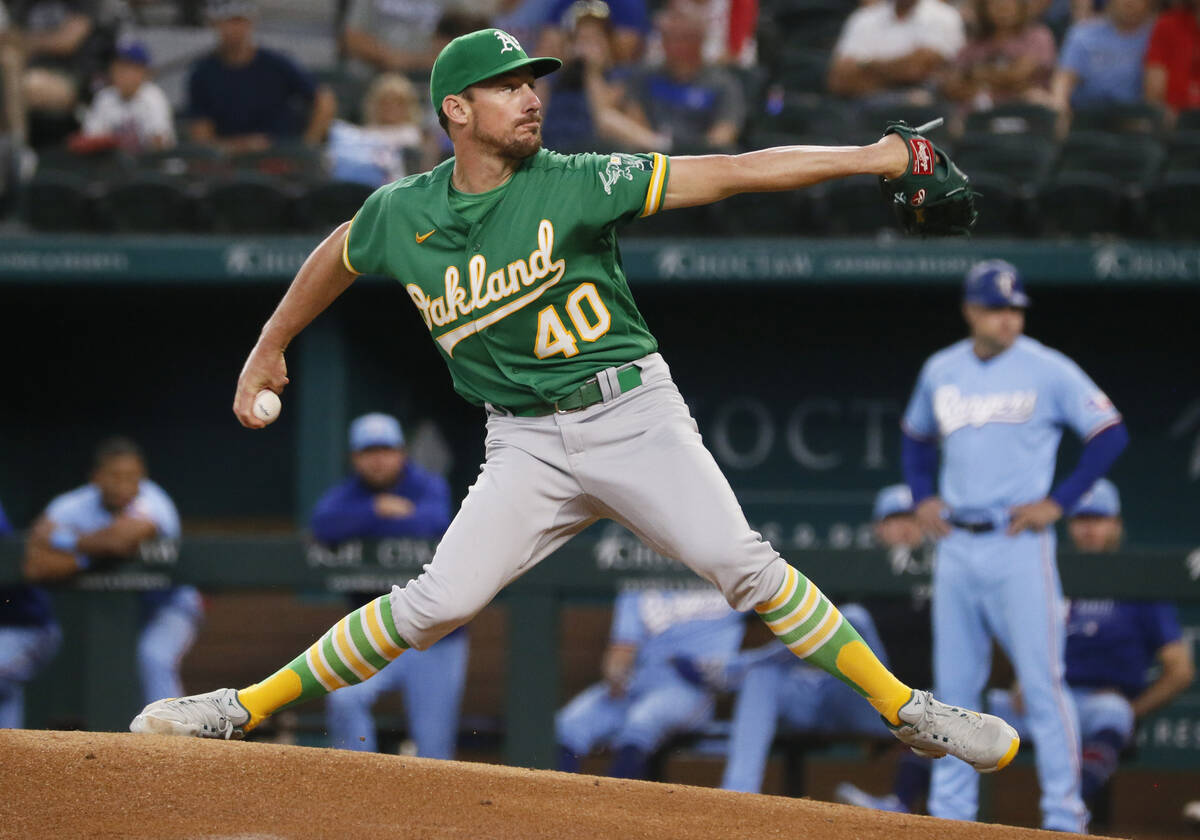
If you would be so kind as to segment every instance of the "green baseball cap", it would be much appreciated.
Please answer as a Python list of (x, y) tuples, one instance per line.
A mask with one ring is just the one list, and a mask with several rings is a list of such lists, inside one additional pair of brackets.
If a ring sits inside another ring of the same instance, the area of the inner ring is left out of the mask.
[(551, 57), (530, 58), (515, 37), (499, 29), (490, 28), (473, 32), (454, 39), (442, 49), (435, 61), (431, 72), (430, 87), (432, 102), (436, 111), (440, 113), (442, 102), (446, 95), (458, 94), (471, 85), (492, 77), (528, 66), (536, 77), (543, 76), (561, 67), (562, 63), (559, 59)]

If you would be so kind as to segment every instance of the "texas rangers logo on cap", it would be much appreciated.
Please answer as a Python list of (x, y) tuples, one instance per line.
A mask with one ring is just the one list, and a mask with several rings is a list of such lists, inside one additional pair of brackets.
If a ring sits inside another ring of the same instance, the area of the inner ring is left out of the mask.
[(932, 143), (923, 137), (910, 137), (909, 141), (912, 160), (912, 175), (934, 175), (934, 156)]

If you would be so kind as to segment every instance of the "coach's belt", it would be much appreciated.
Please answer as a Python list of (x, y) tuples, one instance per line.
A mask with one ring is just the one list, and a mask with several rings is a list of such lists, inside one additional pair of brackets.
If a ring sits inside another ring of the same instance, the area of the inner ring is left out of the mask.
[(980, 534), (989, 533), (996, 530), (996, 524), (989, 522), (973, 522), (950, 519), (949, 522), (953, 527), (966, 531), (973, 534)]
[[(569, 413), (584, 409), (603, 401), (605, 396), (597, 377), (591, 377), (569, 394), (552, 403), (542, 403), (511, 411), (512, 415), (524, 417), (543, 416), (556, 413)], [(622, 394), (642, 385), (641, 371), (636, 365), (630, 364), (617, 369), (616, 380)]]

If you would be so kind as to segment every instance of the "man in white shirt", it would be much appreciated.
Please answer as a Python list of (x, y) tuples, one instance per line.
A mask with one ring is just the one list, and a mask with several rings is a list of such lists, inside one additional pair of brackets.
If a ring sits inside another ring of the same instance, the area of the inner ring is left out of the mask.
[(964, 23), (958, 10), (942, 0), (886, 0), (860, 7), (848, 17), (834, 50), (828, 80), (829, 92), (840, 96), (857, 99), (880, 95), (897, 95), (910, 99), (913, 91), (931, 86), (937, 73), (965, 44)]
[(176, 141), (170, 103), (161, 88), (149, 80), (150, 55), (145, 45), (138, 41), (120, 42), (110, 68), (110, 84), (97, 93), (83, 123), (82, 133), (88, 140), (111, 143), (130, 151), (170, 148)]

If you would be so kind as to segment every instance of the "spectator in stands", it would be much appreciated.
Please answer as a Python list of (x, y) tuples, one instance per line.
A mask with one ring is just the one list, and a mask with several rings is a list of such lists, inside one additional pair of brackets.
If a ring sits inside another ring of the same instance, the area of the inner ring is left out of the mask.
[(1014, 102), (1028, 102), (1050, 105), (1050, 81), (1055, 67), (1056, 47), (1052, 33), (1046, 25), (1030, 18), (1027, 0), (974, 0), (977, 34), (959, 54), (942, 87), (945, 96), (974, 110), (987, 110), (994, 106)]
[(1144, 79), (1145, 101), (1167, 107), (1173, 116), (1182, 110), (1200, 108), (1200, 0), (1185, 0), (1180, 4), (1159, 14), (1151, 35), (1145, 58)]
[[(1115, 771), (1120, 754), (1131, 742), (1136, 721), (1163, 707), (1189, 687), (1196, 675), (1191, 650), (1182, 636), (1176, 608), (1168, 602), (1123, 601), (1112, 599), (1071, 599), (1069, 605), (1065, 646), (1066, 681), (1078, 715), (1082, 745), (1082, 796), (1089, 807)], [(1118, 551), (1124, 534), (1118, 490), (1112, 482), (1102, 478), (1081, 498), (1071, 512), (1067, 527), (1075, 549), (1086, 554)], [(995, 689), (988, 694), (989, 711), (1011, 722), (1024, 739), (1030, 737), (1019, 685), (1009, 690)], [(863, 794), (861, 800), (850, 802), (895, 811), (896, 796), (877, 798)], [(1160, 669), (1151, 679), (1152, 667)]]
[[(48, 595), (43, 589), (24, 584), (0, 586), (0, 728), (22, 728), (24, 724), (24, 688), (56, 653), (61, 641), (61, 631), (53, 615)], [(13, 529), (0, 508), (0, 539), (12, 535)]]
[(600, 0), (579, 0), (568, 9), (568, 28), (570, 33), (564, 66), (539, 91), (545, 114), (543, 126), (543, 143), (547, 148), (566, 153), (592, 151), (599, 146), (615, 145), (620, 148), (638, 150), (662, 148), (667, 140), (657, 135), (646, 126), (638, 109), (636, 115), (623, 111), (623, 87), (612, 69), (611, 28), (607, 4)]
[[(178, 513), (168, 494), (148, 478), (142, 450), (128, 438), (110, 438), (97, 446), (90, 483), (54, 498), (32, 528), (26, 546), (24, 569), (27, 579), (38, 582), (68, 579), (85, 570), (99, 568), (134, 557), (142, 544), (152, 540), (178, 541), (181, 533)], [(191, 585), (142, 593), (141, 627), (136, 656), (143, 694), (147, 701), (184, 695), (179, 673), (180, 661), (193, 644), (204, 610), (200, 594)]]
[[(646, 38), (650, 29), (646, 0), (607, 0), (606, 4), (609, 8), (609, 17), (612, 28), (611, 36), (613, 61), (616, 65), (635, 64), (642, 58)], [(536, 52), (541, 55), (560, 57), (566, 56), (572, 16), (571, 9), (576, 0), (553, 0), (546, 14)]]
[(216, 51), (194, 63), (188, 83), (190, 136), (194, 142), (218, 146), (233, 154), (266, 150), (279, 141), (303, 139), (309, 146), (322, 142), (336, 112), (336, 101), (328, 87), (316, 84), (310, 75), (289, 57), (256, 44), (254, 34), (257, 6), (254, 0), (210, 0), (205, 11), (219, 38)]
[[(667, 0), (666, 8), (675, 7), (698, 16), (705, 21), (705, 35), (702, 53), (706, 62), (748, 68), (754, 66), (757, 60), (756, 28), (758, 23), (758, 0)], [(662, 59), (662, 45), (656, 33), (652, 33), (646, 45), (646, 63), (659, 63)]]
[(356, 75), (367, 77), (381, 71), (397, 71), (427, 77), (438, 51), (434, 38), (439, 19), (451, 4), (447, 0), (350, 0), (342, 34), (342, 45), (350, 61), (350, 68)]
[(9, 0), (7, 7), (25, 62), (22, 96), (31, 116), (30, 139), (35, 146), (50, 145), (60, 141), (75, 128), (73, 110), (80, 102), (86, 102), (102, 80), (112, 55), (121, 18), (117, 6), (95, 0)]
[(634, 72), (627, 84), (629, 100), (641, 110), (630, 111), (638, 121), (644, 121), (655, 133), (668, 140), (659, 150), (679, 153), (727, 150), (735, 146), (745, 122), (747, 111), (744, 94), (738, 80), (725, 68), (705, 62), (703, 54), (706, 21), (695, 11), (684, 7), (670, 7), (656, 18), (656, 28), (663, 46), (663, 63), (657, 67), (642, 68)]
[(423, 170), (435, 165), (436, 146), (432, 147), (421, 125), (419, 97), (413, 84), (403, 75), (396, 73), (384, 73), (375, 78), (366, 92), (363, 105), (364, 126), (336, 119), (331, 126), (327, 149), (332, 177), (337, 180), (351, 181), (377, 187), (405, 176), (410, 169)]
[(1135, 103), (1143, 100), (1143, 61), (1153, 25), (1150, 0), (1109, 0), (1105, 15), (1079, 21), (1068, 30), (1060, 53), (1059, 64), (1052, 81), (1053, 103), (1065, 116), (1080, 108), (1100, 107), (1112, 103)]
[(673, 657), (709, 657), (726, 661), (734, 656), (741, 644), (745, 627), (742, 615), (731, 610), (719, 592), (710, 588), (685, 589), (629, 589), (617, 594), (610, 636), (602, 661), (603, 679), (573, 698), (556, 716), (556, 736), (560, 749), (559, 770), (578, 773), (580, 760), (598, 746), (607, 746), (615, 755), (607, 774), (620, 778), (645, 778), (649, 757), (671, 736), (698, 729), (713, 718), (715, 703), (712, 691), (683, 678), (670, 663)]
[(959, 54), (966, 42), (964, 23), (956, 8), (940, 0), (882, 0), (858, 7), (847, 19), (833, 52), (828, 80), (829, 91), (838, 96), (863, 100), (929, 102), (939, 73)]
[[(1168, 602), (1123, 601), (1110, 599), (1071, 599), (1067, 622), (1066, 653), (1066, 680), (1078, 713), (1082, 744), (1082, 794), (1089, 806), (1116, 769), (1121, 751), (1131, 743), (1136, 721), (1163, 707), (1189, 687), (1196, 675), (1191, 650), (1183, 639), (1175, 606)], [(1118, 490), (1110, 481), (1101, 478), (1076, 505), (1067, 524), (1074, 548), (1086, 554), (1118, 551), (1124, 534)], [(1005, 716), (1025, 737), (1024, 709), (1018, 685), (1010, 691), (996, 690), (989, 693), (990, 711)], [(1155, 678), (1148, 677), (1153, 666), (1161, 668)]]
[(171, 105), (162, 89), (150, 80), (150, 54), (145, 44), (137, 40), (118, 43), (116, 55), (110, 66), (110, 85), (101, 89), (96, 95), (84, 119), (80, 142), (73, 143), (74, 148), (85, 150), (101, 146), (117, 146), (131, 152), (169, 148), (176, 144)]
[[(402, 428), (393, 416), (373, 412), (355, 419), (348, 428), (353, 476), (327, 491), (315, 506), (311, 522), (314, 539), (329, 546), (357, 539), (409, 538), (435, 540), (441, 538), (451, 519), (449, 488), (445, 480), (408, 460)], [(377, 751), (377, 734), (371, 711), (383, 692), (403, 692), (410, 735), (421, 757), (448, 759), (454, 757), (461, 701), (468, 659), (468, 636), (463, 626), (424, 651), (412, 650), (384, 667), (372, 678), (329, 695), (325, 704), (330, 743), (335, 747), (363, 751)], [(349, 597), (355, 610), (372, 600), (375, 593), (351, 593)]]
[(23, 87), (24, 64), (19, 35), (12, 25), (5, 6), (0, 2), (0, 101), (4, 105), (0, 113), (0, 135), (6, 135), (12, 145), (22, 145), (27, 137), (27, 131)]

